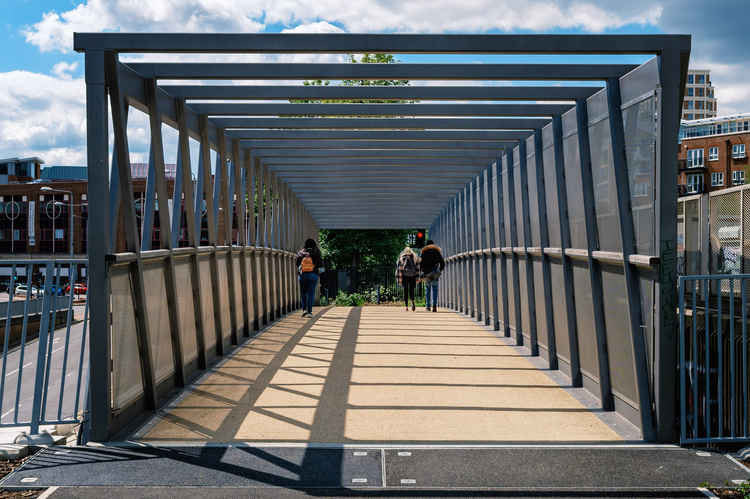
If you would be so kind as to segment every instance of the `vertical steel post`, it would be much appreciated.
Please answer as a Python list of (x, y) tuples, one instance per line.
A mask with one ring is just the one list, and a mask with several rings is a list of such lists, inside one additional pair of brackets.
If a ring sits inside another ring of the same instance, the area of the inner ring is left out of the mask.
[(510, 148), (506, 150), (508, 187), (507, 185), (510, 229), (511, 242), (509, 242), (511, 249), (512, 281), (514, 297), (514, 323), (516, 344), (520, 346), (524, 344), (521, 306), (519, 258), (515, 250), (518, 246), (518, 215), (516, 211), (515, 188), (515, 177), (514, 156), (513, 158), (514, 150)]
[(468, 253), (467, 266), (469, 290), (470, 316), (478, 320), (478, 315), (479, 309), (477, 299), (477, 284), (476, 280), (477, 274), (477, 259), (474, 252), (476, 249), (476, 205), (474, 193), (475, 193), (475, 179), (473, 179), (466, 185), (466, 200), (468, 208), (467, 231), (467, 249)]
[[(636, 253), (627, 160), (626, 154), (619, 79), (612, 78), (607, 80), (606, 86), (614, 170), (623, 253), (624, 269), (632, 347), (642, 433), (645, 441), (653, 441), (656, 437), (652, 405), (648, 365), (648, 356), (643, 328), (644, 324), (641, 306), (641, 293), (638, 273), (634, 265), (630, 263), (630, 256)], [(676, 201), (675, 210), (671, 212), (676, 214)], [(674, 298), (670, 301), (674, 304)]]
[[(503, 163), (503, 156), (507, 160), (507, 156), (501, 153), (497, 160), (496, 167), (496, 201), (495, 205), (496, 209), (496, 220), (498, 220), (499, 245), (502, 249), (507, 245), (505, 227), (504, 188), (502, 179)], [(507, 262), (507, 258), (505, 254), (501, 253), (500, 258), (500, 287), (502, 298), (503, 320), (503, 336), (510, 337), (509, 313)]]
[(111, 378), (110, 374), (111, 354), (109, 326), (109, 280), (105, 257), (116, 239), (110, 236), (110, 226), (119, 211), (109, 205), (115, 195), (110, 193), (108, 177), (108, 117), (107, 94), (105, 82), (105, 54), (101, 51), (86, 51), (85, 58), (87, 153), (89, 197), (89, 232), (100, 236), (89, 238), (88, 245), (89, 262), (88, 267), (88, 286), (93, 292), (88, 294), (87, 304), (90, 308), (90, 353), (89, 384), (91, 441), (106, 441), (109, 436), (111, 409)]
[(571, 241), (567, 202), (567, 193), (565, 179), (562, 139), (562, 123), (560, 115), (556, 115), (552, 119), (556, 182), (558, 198), (558, 208), (560, 224), (563, 276), (565, 292), (566, 316), (567, 320), (570, 357), (571, 385), (575, 387), (582, 387), (582, 376), (580, 368), (580, 356), (577, 327), (577, 322), (574, 292), (573, 272), (571, 260), (565, 253), (566, 249), (571, 247)]
[(542, 131), (537, 128), (534, 132), (534, 139), (538, 201), (538, 206), (540, 233), (541, 258), (545, 308), (545, 321), (547, 332), (548, 364), (550, 370), (558, 370), (558, 365), (552, 293), (551, 274), (551, 264), (548, 256), (543, 249), (549, 246), (549, 233), (545, 184)]
[(492, 325), (494, 330), (499, 330), (499, 318), (497, 284), (497, 256), (494, 249), (497, 245), (496, 230), (496, 206), (494, 200), (494, 194), (492, 182), (493, 172), (496, 168), (494, 163), (484, 170), (485, 181), (484, 182), (484, 197), (486, 201), (485, 217), (486, 235), (486, 244), (491, 252), (487, 278), (488, 282), (488, 290), (487, 295), (489, 303), (488, 310), (488, 314), (492, 320)]
[(603, 301), (603, 287), (601, 269), (599, 262), (593, 258), (593, 251), (599, 250), (598, 225), (596, 217), (589, 137), (587, 104), (585, 99), (577, 99), (576, 104), (576, 111), (578, 136), (578, 142), (584, 211), (584, 216), (587, 236), (588, 264), (592, 295), (594, 325), (597, 341), (597, 357), (598, 361), (600, 398), (602, 409), (606, 411), (614, 410), (614, 403), (611, 388), (610, 369)]
[[(527, 159), (527, 147), (525, 139), (519, 142), (519, 166), (522, 209), (523, 238), (524, 240), (523, 244), (525, 251), (531, 246), (530, 215), (528, 188)], [(527, 302), (529, 322), (527, 326), (530, 340), (529, 348), (532, 356), (539, 356), (537, 336), (537, 323), (535, 301), (535, 290), (533, 266), (531, 255), (526, 251), (524, 255), (526, 269), (527, 291)]]

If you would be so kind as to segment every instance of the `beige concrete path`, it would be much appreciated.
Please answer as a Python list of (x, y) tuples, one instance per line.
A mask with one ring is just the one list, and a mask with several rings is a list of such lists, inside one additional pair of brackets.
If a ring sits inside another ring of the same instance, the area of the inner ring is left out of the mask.
[(326, 308), (317, 310), (314, 319), (302, 319), (297, 313), (284, 319), (241, 347), (134, 436), (145, 441), (228, 442), (317, 442), (340, 443), (377, 442), (478, 444), (527, 441), (618, 441), (620, 436), (511, 346), (505, 344), (477, 323), (451, 312), (405, 311), (399, 307)]

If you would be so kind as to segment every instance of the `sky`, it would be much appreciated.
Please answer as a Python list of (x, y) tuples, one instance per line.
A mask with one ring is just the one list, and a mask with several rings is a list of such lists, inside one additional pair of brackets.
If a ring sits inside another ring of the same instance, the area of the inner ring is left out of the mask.
[[(73, 32), (227, 32), (476, 33), (648, 33), (692, 34), (691, 67), (711, 69), (720, 115), (750, 112), (750, 66), (746, 63), (750, 38), (745, 24), (750, 16), (750, 0), (525, 0), (83, 0), (3, 0), (0, 61), (0, 158), (36, 155), (50, 164), (85, 165), (86, 126), (82, 55), (72, 51)], [(133, 161), (146, 160), (148, 125), (145, 115), (134, 114), (128, 127)], [(222, 60), (254, 62), (267, 61), (343, 62), (343, 55), (224, 56)], [(403, 62), (459, 61), (453, 56), (405, 55), (396, 57)], [(123, 56), (122, 60), (201, 60), (175, 54), (160, 56)], [(493, 57), (472, 56), (459, 62), (524, 62), (518, 57)], [(168, 132), (165, 138), (165, 159), (170, 162), (176, 135)], [(606, 58), (585, 59), (602, 63)]]

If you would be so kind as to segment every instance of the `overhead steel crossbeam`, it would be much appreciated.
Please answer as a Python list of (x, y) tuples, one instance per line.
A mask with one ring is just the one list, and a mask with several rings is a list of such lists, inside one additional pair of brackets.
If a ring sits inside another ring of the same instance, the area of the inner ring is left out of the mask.
[(408, 140), (413, 141), (425, 140), (434, 141), (440, 140), (463, 141), (483, 141), (496, 142), (510, 140), (523, 140), (531, 134), (527, 131), (489, 130), (431, 130), (427, 131), (403, 130), (394, 131), (390, 130), (275, 130), (252, 129), (248, 130), (226, 130), (225, 135), (230, 139), (256, 139), (296, 141), (301, 140), (344, 140), (391, 141), (395, 140), (402, 141)]
[(574, 104), (430, 104), (308, 104), (302, 103), (280, 104), (213, 103), (192, 103), (191, 107), (196, 113), (212, 116), (235, 116), (239, 115), (252, 116), (375, 116), (430, 116), (434, 117), (441, 116), (550, 116), (560, 114), (572, 108)]
[(637, 67), (631, 64), (349, 64), (287, 63), (128, 63), (129, 67), (144, 78), (150, 79), (185, 80), (295, 80), (318, 79), (333, 80), (356, 79), (423, 80), (475, 80), (490, 81), (494, 80), (569, 81), (602, 81), (612, 78), (617, 78)]
[[(301, 140), (297, 141), (281, 140), (240, 140), (241, 145), (252, 150), (259, 149), (393, 149), (434, 150), (499, 150), (505, 147), (511, 147), (517, 144), (517, 140), (513, 141), (462, 141), (440, 140), (436, 141), (428, 140), (419, 141), (403, 140), (378, 141), (356, 140), (342, 140), (338, 141), (328, 140)], [(526, 133), (531, 136), (531, 131)]]
[(428, 129), (467, 130), (529, 130), (538, 129), (549, 123), (551, 119), (533, 118), (478, 118), (474, 119), (464, 118), (393, 118), (385, 117), (383, 118), (211, 118), (212, 123), (220, 128), (251, 128), (306, 129), (409, 129), (424, 130)]
[(191, 100), (372, 100), (388, 101), (411, 100), (498, 101), (522, 100), (527, 101), (558, 101), (584, 99), (589, 97), (602, 88), (598, 86), (485, 86), (379, 86), (375, 85), (357, 86), (324, 86), (308, 85), (304, 86), (282, 85), (277, 86), (257, 85), (164, 85), (160, 88), (175, 98)]

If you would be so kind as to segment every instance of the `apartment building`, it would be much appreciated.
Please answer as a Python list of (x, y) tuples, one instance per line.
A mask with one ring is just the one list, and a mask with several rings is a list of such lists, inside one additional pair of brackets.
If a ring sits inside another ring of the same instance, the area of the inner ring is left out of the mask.
[(748, 159), (750, 152), (750, 112), (745, 114), (682, 122), (679, 135), (680, 145), (678, 155), (678, 176), (679, 194), (684, 195), (714, 191), (750, 182), (750, 175)]
[(698, 69), (689, 69), (683, 104), (682, 117), (683, 120), (694, 120), (699, 119), (712, 118), (717, 116), (717, 101), (715, 95), (715, 91), (710, 79), (710, 70)]

